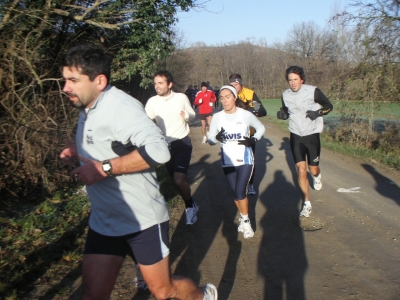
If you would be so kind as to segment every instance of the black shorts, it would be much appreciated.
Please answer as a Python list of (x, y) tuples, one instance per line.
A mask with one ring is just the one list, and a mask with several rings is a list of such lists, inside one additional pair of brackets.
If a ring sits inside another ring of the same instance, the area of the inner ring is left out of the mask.
[(105, 236), (100, 234), (89, 228), (84, 251), (84, 254), (96, 254), (120, 256), (125, 258), (128, 253), (137, 263), (144, 265), (152, 265), (160, 261), (169, 255), (169, 239), (168, 235), (169, 223), (168, 221), (150, 227), (141, 231), (132, 234), (121, 236)]
[(213, 115), (213, 113), (209, 113), (207, 114), (199, 114), (199, 119), (202, 120), (206, 120), (208, 116), (209, 117)]
[(299, 136), (293, 133), (290, 133), (290, 144), (293, 157), (296, 164), (302, 161), (306, 161), (306, 157), (307, 159), (308, 165), (313, 166), (319, 166), (321, 148), (320, 137), (319, 133), (312, 134), (307, 136)]
[(177, 172), (178, 173), (182, 173), (186, 174), (187, 173), (191, 158), (192, 150), (193, 149), (190, 137), (188, 136), (174, 141), (169, 144), (169, 148), (171, 156), (171, 158), (166, 164), (167, 169), (170, 175), (173, 177), (173, 173)]

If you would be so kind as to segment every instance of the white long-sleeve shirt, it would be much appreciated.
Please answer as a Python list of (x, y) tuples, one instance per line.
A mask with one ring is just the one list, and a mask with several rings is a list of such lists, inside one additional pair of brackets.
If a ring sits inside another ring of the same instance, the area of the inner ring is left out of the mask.
[[(170, 95), (164, 97), (158, 95), (150, 98), (145, 107), (146, 112), (149, 117), (155, 121), (157, 125), (161, 130), (163, 132), (167, 142), (170, 143), (175, 140), (181, 139), (188, 135), (190, 131), (188, 123), (195, 118), (195, 113), (186, 95), (182, 93), (176, 93), (171, 91)], [(182, 111), (186, 112), (184, 116), (180, 115)]]

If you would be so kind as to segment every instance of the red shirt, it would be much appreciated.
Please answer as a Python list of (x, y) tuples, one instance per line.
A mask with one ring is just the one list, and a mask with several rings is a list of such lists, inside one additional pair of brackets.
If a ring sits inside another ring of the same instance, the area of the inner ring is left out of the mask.
[[(195, 105), (199, 107), (199, 114), (208, 114), (213, 112), (213, 107), (209, 105), (211, 104), (209, 103), (214, 103), (216, 102), (216, 98), (214, 92), (210, 90), (205, 91), (207, 92), (199, 91), (197, 94), (195, 99), (194, 104)], [(202, 103), (199, 103), (200, 100), (202, 100)]]

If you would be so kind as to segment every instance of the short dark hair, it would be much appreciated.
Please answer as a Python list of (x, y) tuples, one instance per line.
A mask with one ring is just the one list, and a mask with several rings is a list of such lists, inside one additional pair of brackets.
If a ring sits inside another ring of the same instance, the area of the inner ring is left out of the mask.
[(237, 73), (234, 73), (230, 75), (229, 78), (230, 79), (242, 79), (241, 75)]
[(286, 69), (285, 76), (287, 82), (289, 74), (293, 73), (299, 75), (300, 79), (302, 79), (305, 84), (306, 77), (303, 68), (298, 66), (290, 66), (290, 67)]
[(161, 70), (157, 72), (154, 76), (154, 77), (158, 76), (163, 77), (165, 77), (167, 81), (167, 84), (173, 83), (174, 82), (172, 74), (169, 71), (165, 70)]
[(110, 82), (111, 68), (111, 58), (108, 57), (100, 47), (94, 44), (88, 43), (84, 43), (70, 48), (65, 55), (63, 61), (63, 67), (76, 68), (80, 71), (80, 73), (88, 76), (91, 82), (99, 75), (102, 74), (106, 77), (108, 82)]
[(243, 86), (242, 78), (240, 74), (234, 73), (229, 76), (229, 83), (235, 82), (242, 86)]

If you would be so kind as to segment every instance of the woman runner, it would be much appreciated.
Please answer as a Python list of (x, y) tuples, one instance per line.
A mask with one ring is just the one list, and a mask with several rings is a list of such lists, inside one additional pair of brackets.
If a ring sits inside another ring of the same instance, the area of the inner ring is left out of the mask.
[[(215, 114), (211, 122), (208, 141), (210, 145), (214, 145), (219, 141), (221, 145), (221, 159), (223, 170), (229, 185), (234, 193), (234, 200), (240, 214), (238, 232), (243, 232), (245, 238), (253, 237), (254, 233), (250, 221), (248, 214), (248, 201), (246, 188), (253, 171), (254, 163), (254, 156), (251, 147), (254, 144), (262, 137), (265, 131), (264, 125), (250, 112), (241, 108), (242, 103), (237, 97), (237, 91), (232, 85), (223, 85), (220, 90), (220, 100), (223, 110)], [(250, 126), (256, 129), (254, 136), (250, 137)]]

